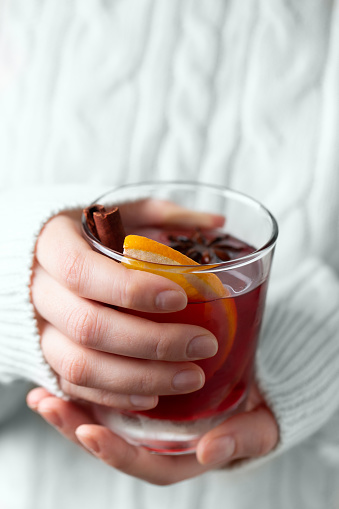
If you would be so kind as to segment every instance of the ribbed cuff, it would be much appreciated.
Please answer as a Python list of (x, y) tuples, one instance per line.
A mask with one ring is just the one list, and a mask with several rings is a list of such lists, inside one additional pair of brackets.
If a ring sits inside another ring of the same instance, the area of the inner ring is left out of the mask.
[(7, 383), (22, 379), (26, 379), (44, 387), (53, 394), (62, 396), (56, 377), (44, 358), (40, 346), (40, 339), (34, 309), (30, 299), (30, 284), (32, 272), (32, 266), (36, 241), (43, 226), (51, 217), (63, 210), (75, 209), (87, 205), (103, 192), (102, 188), (74, 186), (46, 187), (20, 189), (0, 194), (1, 239), (0, 260), (0, 382)]
[(339, 285), (337, 275), (317, 259), (304, 261), (302, 266), (283, 283), (272, 284), (272, 291), (268, 297), (267, 313), (262, 335), (262, 339), (257, 358), (257, 378), (263, 392), (278, 421), (280, 432), (279, 450), (285, 450), (306, 439), (323, 426), (339, 407), (339, 343), (338, 339), (339, 321)]

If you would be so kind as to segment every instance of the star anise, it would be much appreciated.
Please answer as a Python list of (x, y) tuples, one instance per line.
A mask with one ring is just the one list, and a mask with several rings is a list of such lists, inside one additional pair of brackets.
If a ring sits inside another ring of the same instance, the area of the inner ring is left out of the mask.
[(190, 235), (169, 235), (168, 238), (170, 247), (174, 248), (200, 264), (218, 263), (231, 260), (241, 255), (243, 250), (247, 248), (246, 244), (228, 234), (219, 234), (213, 237), (203, 233), (200, 229), (198, 229)]

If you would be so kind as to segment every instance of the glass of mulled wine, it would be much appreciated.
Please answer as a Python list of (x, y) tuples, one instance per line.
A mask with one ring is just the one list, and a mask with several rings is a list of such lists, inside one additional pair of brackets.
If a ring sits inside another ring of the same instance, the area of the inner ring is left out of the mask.
[[(156, 211), (160, 202), (178, 204), (178, 212), (162, 223), (156, 217), (147, 224), (141, 223), (138, 217), (133, 223), (133, 215), (127, 213), (126, 233), (144, 236), (171, 247), (192, 259), (192, 263), (178, 266), (177, 262), (169, 263), (140, 262), (136, 257), (108, 248), (91, 232), (83, 215), (83, 234), (93, 249), (131, 268), (152, 272), (177, 281), (184, 281), (183, 287), (187, 290), (188, 304), (184, 310), (172, 313), (133, 313), (155, 321), (192, 324), (201, 326), (211, 331), (217, 338), (219, 347), (215, 357), (195, 362), (205, 371), (205, 384), (200, 390), (184, 395), (160, 396), (158, 405), (153, 410), (132, 412), (93, 404), (94, 413), (98, 421), (111, 429), (129, 442), (162, 454), (183, 454), (193, 452), (202, 435), (232, 415), (245, 409), (246, 401), (254, 376), (255, 358), (264, 309), (269, 275), (278, 232), (277, 222), (269, 211), (261, 204), (252, 198), (229, 189), (210, 185), (186, 182), (148, 182), (121, 186), (98, 198), (95, 202), (101, 204), (108, 210), (113, 206), (121, 207), (123, 220), (125, 211), (139, 203), (156, 203)], [(219, 227), (207, 228), (200, 223), (206, 213), (224, 217)]]

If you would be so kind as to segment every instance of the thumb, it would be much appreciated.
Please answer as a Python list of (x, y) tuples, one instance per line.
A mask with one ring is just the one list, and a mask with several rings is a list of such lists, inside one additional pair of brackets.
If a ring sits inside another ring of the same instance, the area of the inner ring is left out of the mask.
[(269, 453), (277, 445), (279, 437), (278, 425), (272, 413), (268, 407), (263, 404), (250, 411), (239, 414), (229, 419), (205, 435), (200, 441), (197, 448), (197, 459), (203, 465), (215, 465), (229, 462), (238, 459), (261, 457)]

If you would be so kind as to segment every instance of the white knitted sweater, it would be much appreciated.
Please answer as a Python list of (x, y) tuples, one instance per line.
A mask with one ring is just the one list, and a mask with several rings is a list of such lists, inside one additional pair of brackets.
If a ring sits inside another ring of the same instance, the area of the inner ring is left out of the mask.
[(55, 377), (43, 358), (28, 292), (35, 241), (45, 221), (61, 209), (82, 206), (117, 183), (151, 179), (196, 179), (238, 189), (261, 200), (277, 217), (280, 230), (257, 364), (258, 379), (280, 425), (281, 441), (273, 457), (236, 472), (220, 471), (162, 490), (162, 508), (205, 509), (215, 506), (231, 509), (248, 509), (255, 503), (262, 509), (331, 509), (337, 507), (336, 478), (339, 473), (339, 140), (339, 0), (260, 0), (241, 2), (234, 0), (3, 0), (0, 10), (0, 384), (0, 507), (14, 509), (99, 508), (133, 509), (158, 507), (159, 489), (110, 470), (64, 440), (24, 408), (25, 381), (37, 383), (60, 395)]

